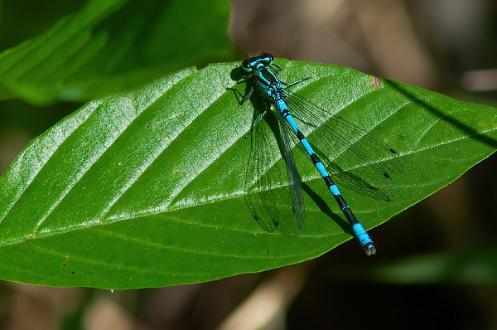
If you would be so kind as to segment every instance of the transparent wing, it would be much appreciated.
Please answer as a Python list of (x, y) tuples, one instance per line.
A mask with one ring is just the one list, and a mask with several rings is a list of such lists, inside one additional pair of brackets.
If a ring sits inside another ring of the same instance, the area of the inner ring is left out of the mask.
[(292, 198), (293, 210), (296, 222), (300, 230), (304, 230), (305, 220), (305, 210), (302, 189), (302, 181), (297, 168), (293, 155), (290, 140), (291, 133), (287, 124), (285, 123), (283, 118), (278, 113), (277, 117), (278, 125), (278, 132), (279, 136), (278, 140), (280, 143), (279, 148), (286, 166), (287, 173), (289, 184), (290, 182), (289, 188)]
[[(255, 119), (250, 135), (251, 139), (251, 148), (245, 181), (246, 201), (254, 218), (264, 230), (271, 232), (277, 230), (286, 234), (295, 235), (304, 227), (304, 207), (300, 176), (298, 175), (291, 151), (288, 147), (288, 137), (283, 130), (284, 126), (273, 112), (268, 112), (263, 120)], [(276, 161), (283, 156), (284, 162)]]
[(380, 200), (391, 200), (395, 193), (390, 181), (393, 175), (402, 172), (402, 165), (396, 150), (356, 125), (336, 115), (332, 117), (326, 110), (303, 97), (287, 91), (286, 98), (290, 111), (295, 117), (305, 134), (311, 133), (310, 137), (317, 154), (321, 158), (336, 180), (342, 182), (358, 192)]

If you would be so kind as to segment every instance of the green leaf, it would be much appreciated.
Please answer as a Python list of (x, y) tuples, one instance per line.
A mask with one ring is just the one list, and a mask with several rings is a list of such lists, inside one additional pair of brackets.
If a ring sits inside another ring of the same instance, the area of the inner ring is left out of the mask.
[(0, 52), (13, 47), (24, 41), (34, 37), (47, 30), (59, 19), (70, 14), (75, 12), (82, 7), (86, 0), (76, 0), (72, 1), (54, 0), (49, 3), (32, 0), (25, 0), (21, 2), (16, 1), (0, 2)]
[[(9, 280), (58, 286), (86, 286), (104, 288), (144, 288), (206, 281), (238, 274), (255, 272), (300, 262), (323, 254), (351, 238), (335, 220), (341, 214), (309, 160), (296, 156), (297, 165), (308, 188), (305, 195), (307, 218), (306, 230), (298, 237), (263, 230), (252, 217), (245, 200), (244, 184), (250, 146), (249, 132), (254, 110), (249, 101), (240, 107), (233, 92), (227, 89), (235, 84), (231, 76), (239, 63), (211, 65), (199, 71), (187, 69), (159, 80), (140, 90), (90, 102), (32, 142), (20, 155), (0, 180), (0, 277)], [(471, 167), (495, 151), (497, 130), (496, 109), (488, 106), (464, 103), (436, 93), (393, 81), (383, 80), (343, 67), (279, 60), (278, 64), (284, 69), (280, 77), (289, 82), (311, 76), (310, 80), (294, 87), (296, 92), (309, 98), (329, 110), (329, 119), (337, 113), (397, 149), (405, 170), (392, 178), (396, 193), (392, 202), (376, 200), (342, 186), (342, 191), (357, 215), (368, 228), (374, 227), (450, 183)], [(284, 209), (292, 207), (290, 200), (281, 200), (274, 206)], [(324, 212), (322, 202), (336, 215), (332, 218)], [(371, 159), (367, 162), (388, 162), (388, 159)], [(280, 154), (267, 155), (280, 162)]]
[(229, 16), (229, 3), (225, 0), (216, 0), (207, 2), (198, 0), (147, 1), (131, 0), (89, 0), (83, 8), (73, 15), (61, 20), (45, 33), (14, 48), (7, 50), (0, 54), (0, 99), (9, 99), (19, 97), (36, 104), (42, 104), (59, 100), (82, 101), (139, 86), (168, 72), (192, 65), (202, 65), (214, 60), (225, 59), (231, 56), (233, 49), (227, 35), (227, 28)]

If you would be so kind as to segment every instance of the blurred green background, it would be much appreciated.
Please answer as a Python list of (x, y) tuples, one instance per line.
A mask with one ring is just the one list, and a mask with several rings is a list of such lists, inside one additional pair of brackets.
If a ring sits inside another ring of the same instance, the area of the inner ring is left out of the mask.
[[(5, 283), (0, 286), (0, 329), (250, 329), (258, 327), (268, 329), (332, 328), (339, 329), (417, 329), (422, 328), (497, 329), (497, 218), (496, 157), (491, 157), (473, 169), (455, 183), (373, 231), (379, 254), (367, 259), (352, 241), (315, 260), (299, 265), (269, 272), (236, 277), (210, 283), (161, 289), (114, 292), (78, 288), (60, 289)], [(93, 71), (101, 84), (108, 83), (110, 92), (140, 84), (184, 65), (205, 65), (210, 62), (238, 59), (263, 50), (280, 57), (345, 65), (367, 72), (432, 89), (460, 99), (495, 105), (497, 98), (497, 4), (489, 0), (416, 0), (357, 0), (231, 1), (231, 11), (207, 20), (207, 27), (189, 31), (196, 15), (211, 15), (208, 11), (214, 2), (190, 0), (180, 5), (186, 9), (175, 12), (176, 24), (170, 25), (168, 13), (175, 1), (130, 1), (96, 26), (93, 32), (106, 31), (111, 49), (96, 60), (104, 69)], [(0, 174), (27, 143), (83, 103), (96, 89), (92, 87), (74, 97), (55, 97), (37, 102), (23, 94), (5, 98), (0, 103)], [(81, 10), (87, 1), (0, 1), (0, 53), (47, 31), (61, 18)], [(134, 34), (123, 49), (122, 31), (133, 30)], [(112, 85), (112, 75), (131, 83)], [(115, 61), (111, 69), (105, 70), (107, 61)], [(119, 62), (114, 56), (117, 48), (121, 50)], [(209, 31), (221, 31), (215, 38)], [(108, 92), (104, 85), (98, 93)], [(226, 38), (227, 32), (234, 46)]]

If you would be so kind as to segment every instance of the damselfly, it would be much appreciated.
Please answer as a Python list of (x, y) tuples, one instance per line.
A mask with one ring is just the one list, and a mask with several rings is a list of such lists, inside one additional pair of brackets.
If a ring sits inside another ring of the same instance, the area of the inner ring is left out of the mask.
[[(242, 103), (250, 98), (254, 91), (262, 96), (264, 110), (255, 119), (252, 126), (252, 145), (249, 166), (247, 172), (249, 177), (257, 178), (255, 182), (247, 180), (246, 189), (255, 193), (249, 194), (249, 206), (254, 217), (265, 227), (273, 227), (283, 220), (278, 212), (273, 211), (275, 201), (267, 193), (272, 175), (263, 164), (268, 156), (263, 151), (271, 138), (267, 133), (259, 129), (262, 119), (270, 120), (268, 114), (274, 114), (269, 109), (271, 105), (277, 112), (272, 116), (277, 145), (285, 164), (285, 180), (293, 206), (291, 212), (297, 223), (299, 229), (303, 230), (305, 217), (302, 183), (292, 152), (292, 140), (302, 148), (313, 163), (348, 222), (354, 235), (368, 256), (377, 253), (373, 241), (344, 198), (330, 174), (341, 173), (341, 178), (354, 189), (373, 197), (387, 200), (391, 197), (389, 190), (384, 188), (393, 173), (401, 170), (400, 164), (395, 161), (387, 165), (376, 162), (368, 164), (369, 158), (390, 160), (398, 158), (396, 151), (354, 124), (337, 116), (330, 117), (323, 108), (290, 91), (291, 87), (310, 79), (308, 78), (289, 83), (280, 80), (277, 75), (281, 71), (280, 67), (273, 63), (274, 59), (272, 55), (266, 53), (244, 60), (242, 65), (243, 77), (240, 81), (246, 81), (248, 87), (240, 102)], [(337, 158), (343, 159), (347, 157), (362, 165), (354, 170), (342, 171)], [(311, 144), (303, 133), (302, 127), (316, 133), (315, 144)]]

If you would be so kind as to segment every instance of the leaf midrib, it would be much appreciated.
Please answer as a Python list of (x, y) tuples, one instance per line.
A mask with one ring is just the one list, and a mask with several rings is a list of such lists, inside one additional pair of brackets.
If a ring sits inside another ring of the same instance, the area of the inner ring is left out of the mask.
[[(139, 116), (168, 92), (169, 92), (182, 81), (198, 73), (198, 70), (190, 74), (183, 77), (174, 83), (163, 93), (159, 95), (152, 101), (134, 118), (130, 122), (116, 138), (107, 147), (103, 149), (100, 155), (89, 165), (84, 173), (73, 184), (66, 192), (62, 198), (59, 197), (55, 203), (51, 205), (47, 212), (40, 218), (35, 227), (35, 232), (27, 236), (31, 239), (42, 237), (46, 237), (47, 235), (40, 236), (40, 228), (43, 223), (72, 190), (84, 177), (88, 172), (98, 161), (123, 134)], [(83, 224), (77, 224), (66, 227), (63, 232), (55, 231), (53, 236), (66, 233), (73, 231), (95, 227), (101, 225), (108, 224), (103, 221), (112, 207), (124, 194), (128, 190), (135, 184), (136, 180), (120, 194), (110, 207), (106, 207), (107, 210), (98, 220), (87, 222)], [(171, 203), (166, 207), (160, 207), (161, 211), (152, 213), (144, 213), (149, 215), (156, 214), (165, 213), (169, 211), (175, 211), (186, 208), (194, 207), (202, 204), (193, 204), (179, 208), (168, 208), (175, 200), (174, 198)], [(334, 115), (338, 115), (342, 111), (369, 94), (380, 89), (376, 89), (360, 95), (355, 99), (342, 106), (342, 108)], [(188, 125), (195, 121), (198, 117), (206, 111), (216, 102), (222, 97), (223, 93), (218, 98), (213, 98), (210, 104), (196, 114)], [(217, 157), (203, 170), (199, 173), (186, 185), (182, 188), (180, 192), (187, 188), (191, 184), (206, 170), (220, 158), (224, 153)], [(0, 247), (12, 245), (26, 240), (26, 238), (21, 238), (13, 240), (5, 241), (3, 243), (0, 242)], [(212, 204), (221, 201), (226, 201), (237, 197), (237, 195), (226, 195), (225, 198), (210, 200), (208, 204)], [(44, 167), (49, 162), (51, 157), (50, 156), (26, 187), (27, 188), (33, 182)], [(159, 154), (157, 157), (168, 148), (172, 141), (176, 139), (187, 126), (183, 130), (178, 133)], [(77, 126), (69, 136), (78, 130), (91, 116), (90, 115), (81, 123)], [(24, 190), (4, 217), (6, 219), (15, 203), (21, 199), (23, 194), (26, 189)], [(328, 78), (331, 76), (325, 76), (312, 81), (312, 85), (320, 81)], [(138, 178), (154, 163), (155, 159), (142, 170)], [(238, 137), (226, 150), (228, 150), (240, 141), (242, 137)], [(119, 221), (129, 221), (136, 217), (129, 217), (120, 219)], [(51, 156), (66, 142), (67, 138), (53, 152)], [(301, 89), (309, 87), (311, 83), (302, 87)], [(101, 102), (97, 107), (102, 106)], [(108, 223), (115, 223), (114, 221)], [(267, 170), (270, 170), (270, 166)]]
[[(167, 208), (163, 209), (159, 212), (140, 212), (140, 217), (157, 214), (171, 212), (198, 206), (212, 204), (237, 198), (243, 195), (240, 194), (227, 194), (218, 198), (210, 199), (204, 203), (198, 203), (184, 204), (179, 207), (171, 207), (177, 200), (176, 198), (169, 204)], [(11, 205), (9, 209), (0, 220), (0, 222), (7, 218), (11, 210), (19, 200), (21, 200), (23, 195), (26, 190), (36, 178), (58, 149), (64, 144), (67, 139), (67, 137), (57, 148), (53, 149), (51, 154), (46, 161), (31, 178), (29, 182), (25, 185), (23, 190), (17, 197)], [(398, 157), (403, 157), (425, 151), (435, 147), (446, 145), (471, 138), (466, 135), (454, 139), (446, 140), (441, 143), (428, 145), (418, 149), (398, 154)], [(77, 225), (69, 226), (68, 229), (61, 232), (55, 232), (49, 236), (54, 236), (78, 230), (90, 228), (100, 225), (106, 225), (107, 223), (102, 223), (99, 221), (93, 224), (82, 227)], [(33, 239), (46, 237), (50, 235), (39, 235), (40, 231), (36, 231), (34, 235), (27, 238), (21, 238), (17, 240), (6, 241), (0, 243), (0, 247), (7, 246)], [(199, 178), (201, 174), (219, 159), (224, 153), (220, 153), (215, 159), (182, 188), (176, 196), (177, 197), (180, 193)], [(178, 80), (169, 87), (166, 92), (161, 94), (139, 113), (144, 111), (178, 84), (185, 79), (196, 73), (196, 71)], [(372, 92), (367, 92), (343, 106), (335, 115), (337, 115), (352, 104), (371, 93)], [(218, 98), (214, 98), (209, 106), (198, 112), (196, 115), (188, 125), (190, 125), (197, 117), (203, 113), (224, 94), (221, 94)], [(368, 166), (376, 163), (380, 163), (389, 159), (382, 159), (374, 162), (355, 167), (353, 168), (359, 168), (363, 166)], [(90, 116), (88, 116), (84, 121), (74, 128), (72, 132), (67, 136), (71, 136), (83, 123), (87, 121)], [(234, 146), (240, 141), (241, 137), (239, 137), (233, 141), (233, 143), (225, 149), (228, 150)], [(124, 218), (120, 217), (118, 221), (128, 221), (136, 218), (136, 215)], [(485, 134), (495, 132), (497, 128), (492, 128), (480, 132), (481, 134)], [(116, 200), (116, 202), (120, 199), (129, 188), (133, 186), (136, 181), (134, 181), (124, 192), (120, 194)], [(371, 131), (383, 122), (389, 119), (392, 116), (388, 116), (382, 121), (378, 123), (373, 127), (368, 130)], [(110, 146), (105, 148), (101, 155), (96, 159), (95, 163), (107, 152), (112, 144)], [(304, 182), (312, 181), (320, 178), (316, 175), (315, 177), (311, 176)], [(330, 78), (329, 76), (324, 76), (312, 82), (316, 83), (321, 80)], [(129, 125), (121, 132), (114, 142), (120, 138)], [(101, 220), (109, 213), (105, 212), (102, 217)], [(130, 122), (131, 124), (139, 115), (139, 114)], [(83, 175), (76, 183), (80, 181), (85, 176)], [(382, 88), (373, 90), (374, 92), (384, 88), (383, 86)], [(117, 221), (113, 221), (108, 223), (111, 225)], [(176, 138), (182, 133), (180, 131), (175, 138)], [(309, 84), (301, 88), (303, 89), (309, 86)], [(108, 219), (117, 219), (115, 216)], [(169, 141), (168, 147), (169, 146), (172, 141)], [(114, 202), (109, 209), (116, 203)], [(102, 102), (97, 106), (101, 106)], [(357, 139), (356, 142), (360, 140), (361, 139)]]

